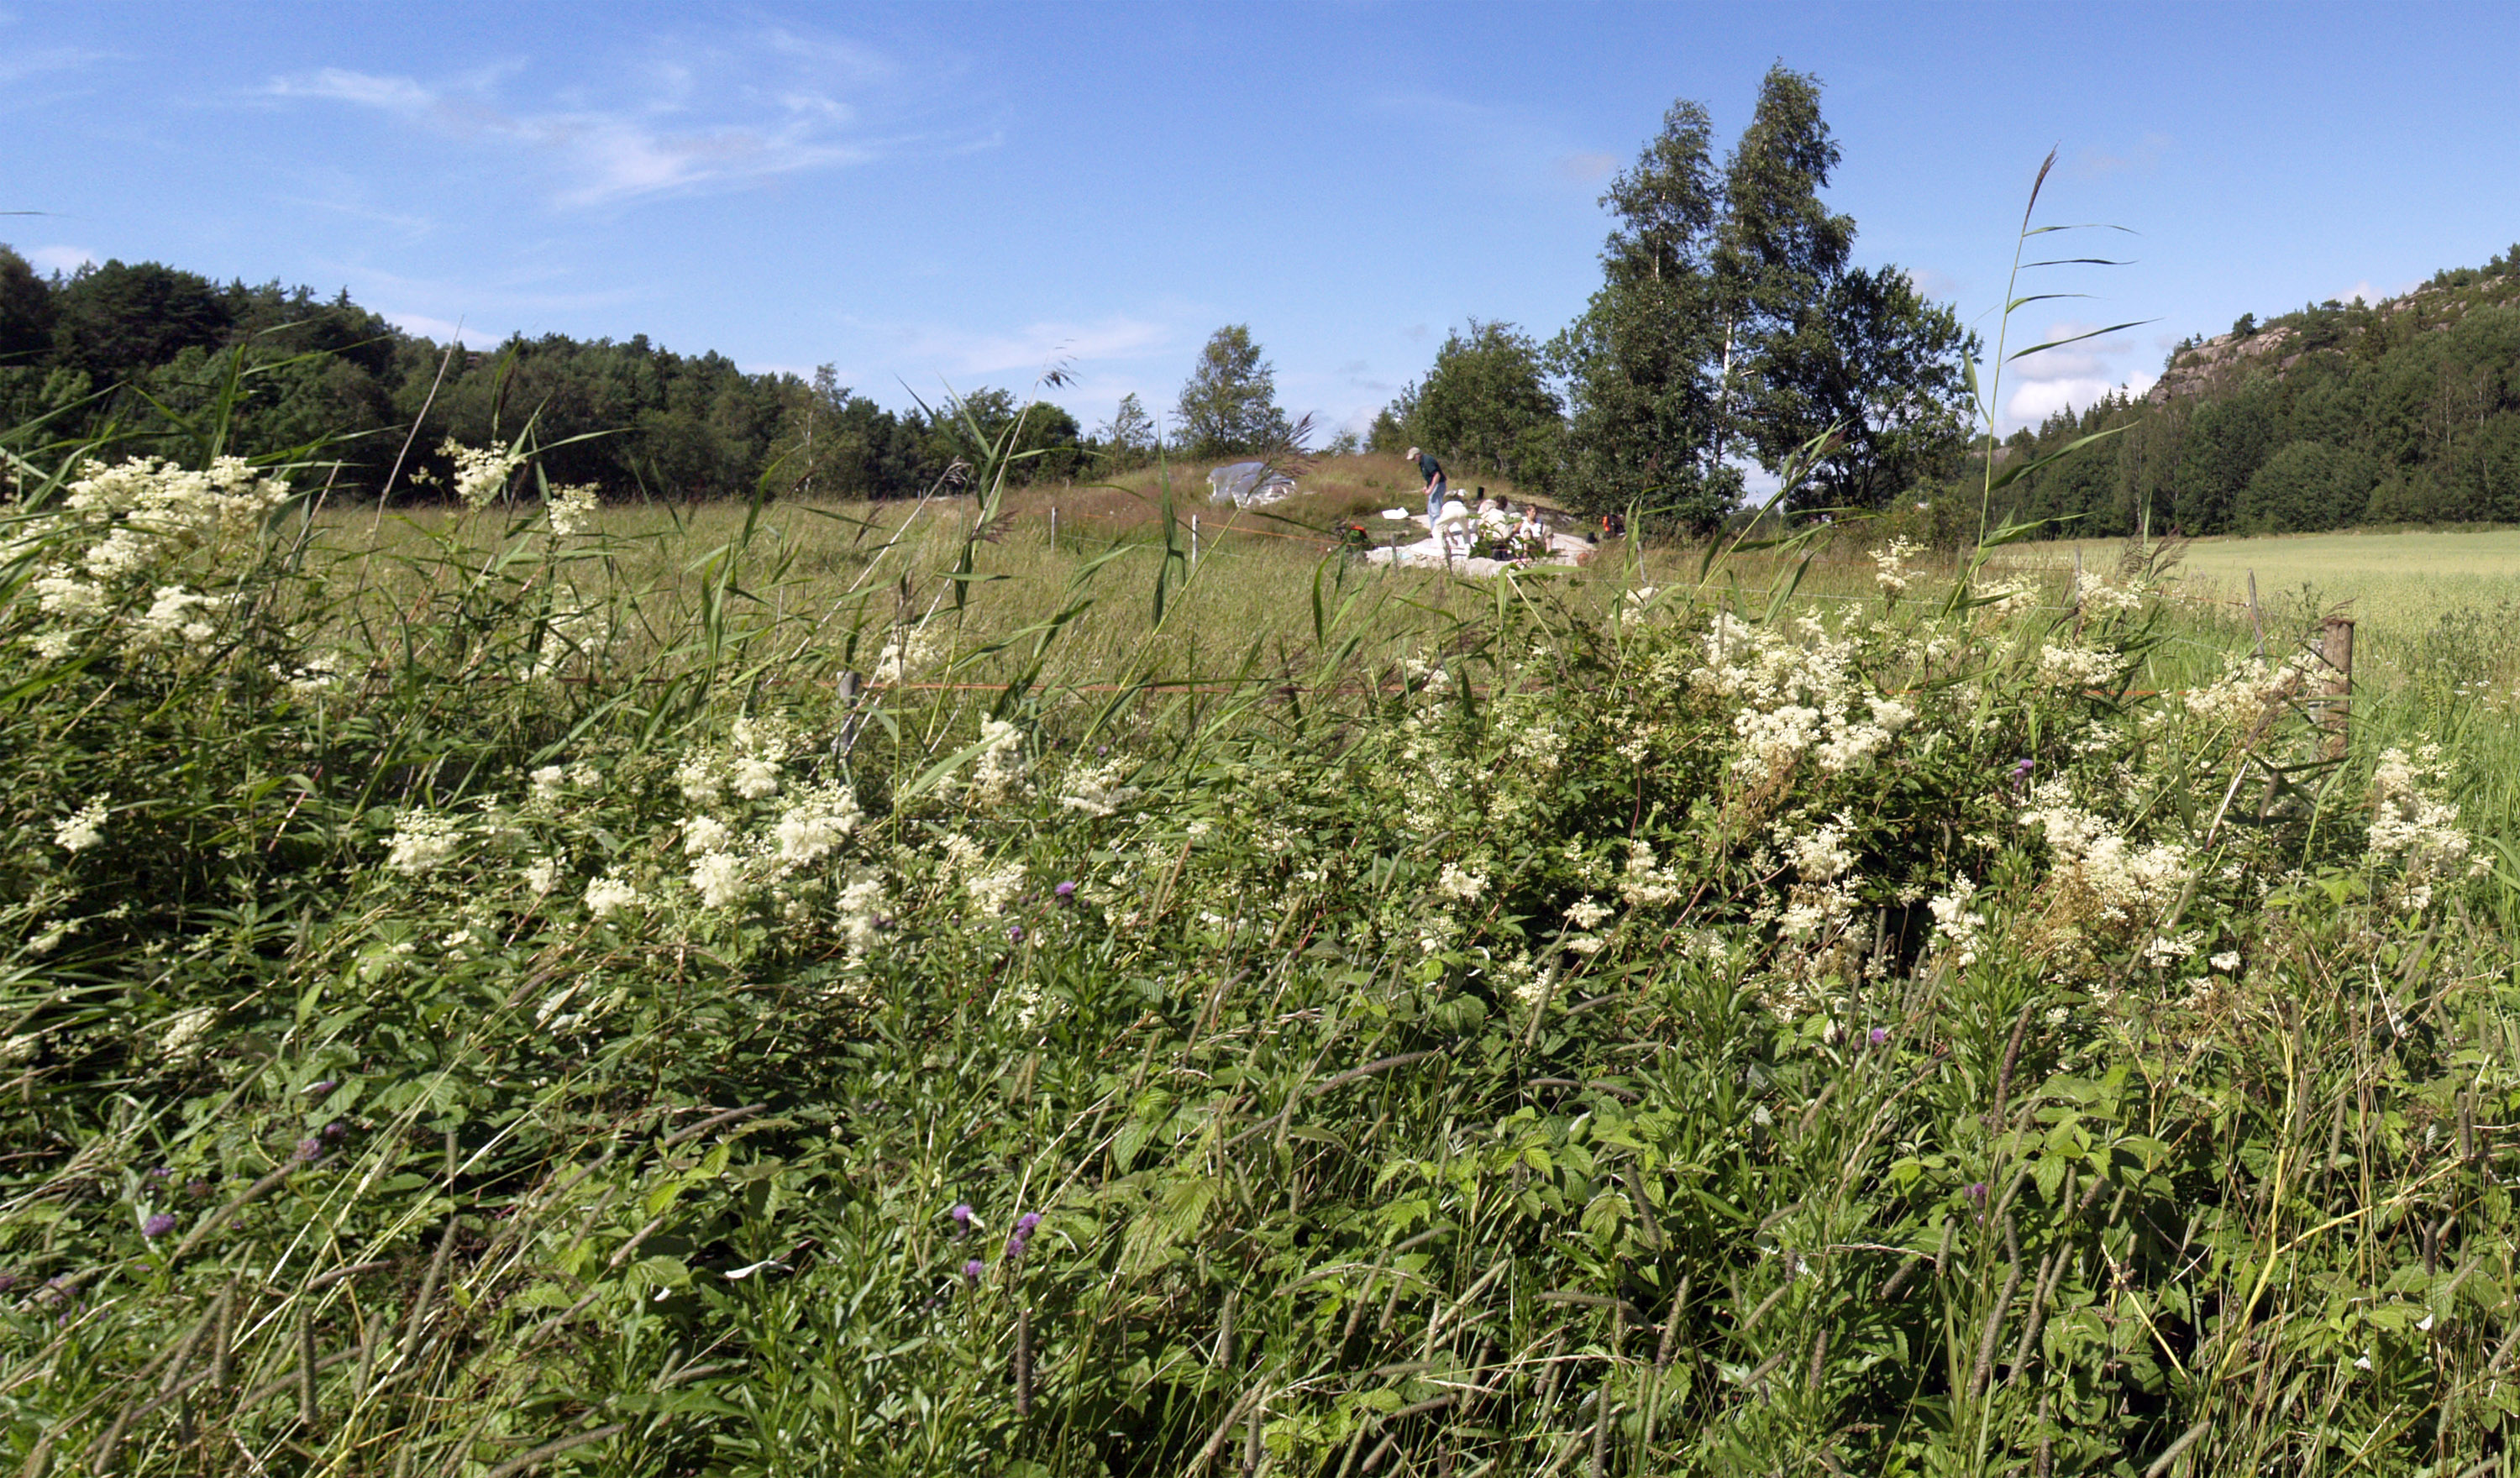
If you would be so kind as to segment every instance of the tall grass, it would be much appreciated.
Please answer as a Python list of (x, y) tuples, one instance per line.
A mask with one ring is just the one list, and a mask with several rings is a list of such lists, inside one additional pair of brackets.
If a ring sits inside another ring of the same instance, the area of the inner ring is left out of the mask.
[(927, 510), (617, 511), (564, 533), (525, 459), (469, 508), (365, 528), (307, 514), (320, 470), (225, 468), (213, 490), (167, 470), (99, 481), (82, 449), (24, 442), (0, 571), (0, 1433), (23, 1473), (1495, 1473), (2498, 1472), (2512, 1392), (2515, 1062), (2513, 724), (2409, 644), (2400, 679), (2358, 694), (2342, 759), (2318, 670), (2289, 661), (2315, 611), (2277, 612), (2263, 669), (2246, 624), (2162, 600), (2157, 556), (2014, 584), (1984, 552), (1931, 570), (1804, 550), (1609, 551), (1585, 570), (1476, 583), (1361, 569), (1301, 545), (1067, 530), (1054, 548), (991, 463)]

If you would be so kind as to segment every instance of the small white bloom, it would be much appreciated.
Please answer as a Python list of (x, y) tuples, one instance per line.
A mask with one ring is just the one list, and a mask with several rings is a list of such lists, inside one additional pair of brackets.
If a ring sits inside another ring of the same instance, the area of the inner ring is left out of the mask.
[(764, 799), (777, 794), (780, 787), (780, 764), (775, 760), (755, 756), (740, 760), (734, 768), (733, 788), (742, 797), (754, 800)]
[(530, 778), (533, 790), (538, 797), (547, 799), (558, 795), (567, 783), (566, 773), (559, 765), (547, 765), (533, 771)]
[(556, 890), (561, 879), (562, 866), (559, 858), (544, 857), (536, 860), (524, 870), (524, 877), (529, 888), (537, 896), (546, 895)]
[(635, 887), (614, 872), (591, 882), (584, 897), (591, 916), (601, 918), (641, 906), (645, 900)]
[(1466, 902), (1475, 901), (1486, 890), (1488, 879), (1485, 873), (1465, 870), (1454, 863), (1446, 863), (1437, 883), (1437, 890), (1445, 895)]
[(456, 855), (461, 827), (455, 818), (426, 811), (407, 811), (397, 820), (396, 831), (390, 841), (385, 866), (390, 871), (409, 875), (420, 875), (442, 866)]
[(2215, 954), (2209, 958), (2209, 963), (2214, 970), (2227, 974), (2232, 974), (2237, 972), (2241, 964), (2241, 956), (2236, 952), (2228, 951)]
[(54, 830), (55, 843), (67, 851), (75, 853), (96, 846), (102, 839), (101, 829), (108, 815), (110, 796), (99, 796), (71, 816), (57, 824)]
[(725, 908), (741, 903), (749, 891), (742, 858), (723, 852), (702, 855), (695, 865), (690, 875), (691, 885), (701, 894), (703, 905), (712, 908)]
[(683, 824), (684, 851), (689, 856), (727, 852), (733, 840), (733, 829), (721, 820), (704, 814), (687, 819)]

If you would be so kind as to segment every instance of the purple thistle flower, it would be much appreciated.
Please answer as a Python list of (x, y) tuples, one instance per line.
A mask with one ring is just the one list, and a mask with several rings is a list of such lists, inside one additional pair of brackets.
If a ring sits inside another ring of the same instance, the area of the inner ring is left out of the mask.
[(1026, 936), (1022, 924), (1018, 923), (1010, 926), (1008, 930), (1008, 937), (1011, 943), (1020, 944)]
[(968, 1203), (959, 1203), (950, 1210), (949, 1215), (956, 1225), (956, 1234), (958, 1238), (968, 1235), (972, 1230), (973, 1208)]
[(321, 1152), (321, 1142), (313, 1137), (300, 1140), (296, 1146), (295, 1157), (302, 1161), (311, 1161)]
[(985, 1265), (978, 1259), (974, 1258), (966, 1262), (963, 1266), (962, 1272), (965, 1278), (969, 1282), (975, 1284), (979, 1281), (985, 1271)]
[(177, 1218), (170, 1213), (158, 1212), (151, 1215), (145, 1219), (142, 1228), (143, 1236), (153, 1240), (169, 1232), (177, 1225)]
[(1043, 1220), (1039, 1214), (1028, 1212), (1019, 1217), (1015, 1225), (1015, 1233), (1028, 1237)]
[(1966, 1193), (1971, 1200), (1981, 1205), (1985, 1202), (1988, 1192), (1988, 1187), (1986, 1183), (1980, 1182), (1970, 1184), (1966, 1188)]
[(1868, 1035), (1869, 1046), (1876, 1048), (1883, 1046), (1887, 1043), (1889, 1035), (1885, 1028), (1877, 1027), (1871, 1029)]
[(1071, 880), (1061, 880), (1054, 889), (1055, 896), (1062, 903), (1072, 901), (1076, 890), (1076, 884)]

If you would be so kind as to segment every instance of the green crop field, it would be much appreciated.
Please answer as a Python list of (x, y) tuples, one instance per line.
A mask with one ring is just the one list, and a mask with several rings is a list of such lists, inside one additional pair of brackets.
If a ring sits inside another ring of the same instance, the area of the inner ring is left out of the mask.
[[(2310, 542), (2189, 548), (2177, 565), (2034, 547), (1877, 556), (1865, 537), (1732, 553), (1609, 543), (1584, 567), (1466, 581), (1349, 563), (1324, 530), (1389, 496), (1370, 475), (1261, 516), (1172, 507), (1159, 482), (906, 505), (604, 508), (532, 498), (531, 468), (489, 457), (469, 504), (378, 518), (235, 463), (206, 471), (61, 460), (8, 515), (1, 593), (0, 1431), (22, 1472), (1182, 1474), (1923, 1472), (2470, 1472), (2501, 1451), (2519, 1309), (2509, 1124), (2519, 1111), (2520, 726), (2486, 684), (2514, 654), (2502, 625), (2399, 603), (2296, 558), (2318, 600), (2266, 602), (2267, 642), (2193, 582)], [(2304, 648), (2332, 593), (2357, 596), (2380, 661), (2341, 707)]]

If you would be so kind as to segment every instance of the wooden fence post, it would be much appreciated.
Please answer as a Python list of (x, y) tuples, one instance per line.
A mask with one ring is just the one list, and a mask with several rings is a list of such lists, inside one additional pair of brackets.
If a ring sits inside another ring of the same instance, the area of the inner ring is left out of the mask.
[(2263, 663), (2266, 653), (2265, 632), (2254, 572), (2252, 568), (2248, 573), (2249, 606), (2255, 633), (2257, 658)]
[(2324, 682), (2324, 699), (2321, 705), (2321, 725), (2328, 730), (2326, 756), (2332, 760), (2342, 759), (2350, 749), (2351, 698), (2355, 621), (2345, 616), (2328, 616), (2322, 624), (2321, 656), (2328, 669)]
[(1189, 567), (1194, 570), (1198, 559), (1199, 541), (1199, 516), (1194, 513), (1191, 521), (1191, 538), (1189, 560)]
[(1049, 511), (1050, 543), (1053, 550), (1057, 549), (1058, 541), (1058, 512), (1056, 504), (1051, 504)]

